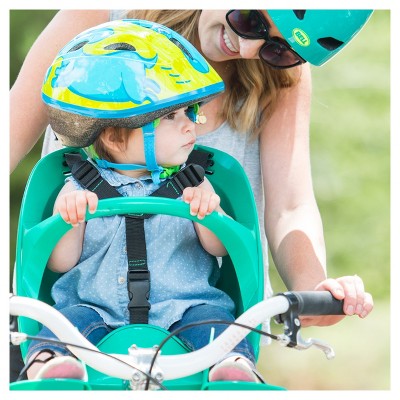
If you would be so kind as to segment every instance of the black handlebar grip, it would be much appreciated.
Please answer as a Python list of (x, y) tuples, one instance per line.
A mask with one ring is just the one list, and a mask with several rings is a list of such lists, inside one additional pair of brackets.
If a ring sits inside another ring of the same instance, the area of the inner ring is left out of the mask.
[(328, 291), (301, 291), (297, 292), (289, 292), (295, 296), (298, 301), (299, 307), (298, 311), (299, 315), (344, 315), (343, 308), (343, 300), (338, 300), (334, 298), (332, 294)]

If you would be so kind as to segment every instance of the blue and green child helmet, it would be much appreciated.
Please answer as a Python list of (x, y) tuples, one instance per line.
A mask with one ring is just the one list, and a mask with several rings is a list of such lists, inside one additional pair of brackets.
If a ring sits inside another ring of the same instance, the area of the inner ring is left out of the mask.
[(346, 46), (364, 26), (372, 14), (373, 10), (346, 10), (342, 9), (320, 10), (315, 9), (305, 10), (267, 10), (268, 14), (285, 39), (292, 48), (297, 53), (306, 61), (317, 66), (321, 66), (329, 60)]
[[(193, 45), (177, 33), (162, 25), (142, 20), (127, 19), (103, 24), (85, 31), (74, 38), (61, 50), (47, 71), (42, 88), (42, 98), (48, 109), (50, 125), (63, 145), (84, 148), (90, 146), (106, 127), (142, 128), (144, 140), (146, 167), (152, 174), (153, 180), (158, 181), (163, 168), (156, 163), (154, 133), (158, 118), (182, 107), (189, 107), (188, 116), (195, 121), (199, 103), (209, 100), (224, 90), (224, 82)], [(120, 169), (144, 168), (135, 164), (120, 165)], [(96, 160), (100, 166), (110, 165), (104, 160)]]

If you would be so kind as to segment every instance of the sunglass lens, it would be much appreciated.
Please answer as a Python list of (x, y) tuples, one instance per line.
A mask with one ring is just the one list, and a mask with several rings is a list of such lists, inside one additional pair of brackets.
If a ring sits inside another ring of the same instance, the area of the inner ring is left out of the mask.
[(261, 58), (270, 65), (280, 68), (284, 68), (294, 66), (299, 64), (302, 62), (297, 55), (292, 52), (285, 46), (281, 44), (277, 43), (267, 42), (261, 49), (259, 53), (260, 58)]
[(228, 14), (227, 17), (233, 30), (235, 30), (237, 34), (246, 38), (252, 38), (256, 39), (264, 37), (266, 29), (259, 16), (257, 11), (251, 10), (234, 10)]

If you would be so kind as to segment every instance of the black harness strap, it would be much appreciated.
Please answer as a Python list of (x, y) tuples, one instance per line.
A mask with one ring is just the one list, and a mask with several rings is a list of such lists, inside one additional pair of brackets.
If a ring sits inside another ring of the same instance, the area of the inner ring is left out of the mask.
[(192, 164), (187, 165), (174, 175), (162, 185), (154, 192), (150, 196), (162, 197), (169, 198), (177, 198), (181, 196), (183, 192), (186, 187), (194, 187), (199, 185), (204, 180), (204, 176), (205, 172), (203, 166)]
[(81, 184), (81, 186), (88, 190), (96, 193), (99, 199), (103, 199), (116, 197), (120, 197), (121, 195), (115, 188), (102, 178), (97, 168), (93, 164), (86, 160), (83, 160), (80, 153), (65, 153), (64, 155), (67, 165), (70, 167), (72, 176)]
[(187, 164), (194, 164), (199, 165), (204, 169), (207, 174), (212, 174), (213, 172), (208, 170), (208, 168), (213, 166), (214, 165), (214, 161), (212, 159), (214, 154), (203, 150), (198, 150), (196, 149), (191, 152), (186, 163)]
[[(144, 324), (148, 323), (148, 316), (151, 306), (149, 302), (150, 286), (150, 274), (147, 263), (147, 255), (144, 226), (144, 220), (152, 216), (152, 214), (129, 214), (125, 216), (128, 270), (127, 275), (127, 284), (129, 299), (128, 309), (130, 314), (130, 324)], [(65, 158), (73, 176), (85, 189), (95, 192), (101, 200), (102, 199), (122, 196), (115, 188), (102, 178), (99, 172), (95, 166), (87, 160), (83, 160), (80, 153), (66, 153)], [(203, 167), (198, 165), (192, 164), (188, 165), (166, 181), (154, 192), (150, 196), (162, 197), (174, 199), (180, 197), (186, 187), (194, 187), (199, 185), (204, 179), (205, 172)]]
[[(107, 181), (103, 179), (98, 170), (91, 162), (82, 159), (81, 153), (65, 153), (65, 159), (71, 170), (73, 177), (87, 190), (95, 192), (100, 199), (116, 197), (121, 197), (121, 194), (111, 185)], [(192, 163), (187, 165), (166, 181), (154, 192), (150, 196), (170, 198), (177, 198), (181, 196), (185, 188), (197, 186), (203, 181), (206, 168), (210, 166), (208, 153), (204, 153), (208, 156), (202, 159), (203, 164), (196, 164)], [(205, 152), (195, 150), (193, 152), (203, 153)]]
[(138, 323), (143, 324), (148, 324), (148, 316), (151, 306), (149, 302), (150, 288), (150, 271), (148, 270), (146, 245), (144, 225), (144, 218), (134, 216), (126, 215), (125, 220), (127, 251), (128, 270), (127, 275), (127, 285), (129, 300), (128, 308), (130, 315), (130, 324)]

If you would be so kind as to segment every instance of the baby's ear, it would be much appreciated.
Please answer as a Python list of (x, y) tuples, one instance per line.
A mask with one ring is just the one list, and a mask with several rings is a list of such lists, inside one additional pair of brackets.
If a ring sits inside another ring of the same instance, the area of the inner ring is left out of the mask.
[(114, 142), (117, 136), (117, 133), (115, 128), (113, 127), (108, 127), (104, 129), (101, 134), (100, 137), (103, 143), (106, 144), (110, 141), (112, 141)]
[(101, 141), (103, 146), (107, 149), (114, 150), (120, 150), (121, 146), (124, 142), (124, 137), (121, 133), (119, 128), (112, 127), (108, 127), (103, 130), (103, 131), (99, 137)]

